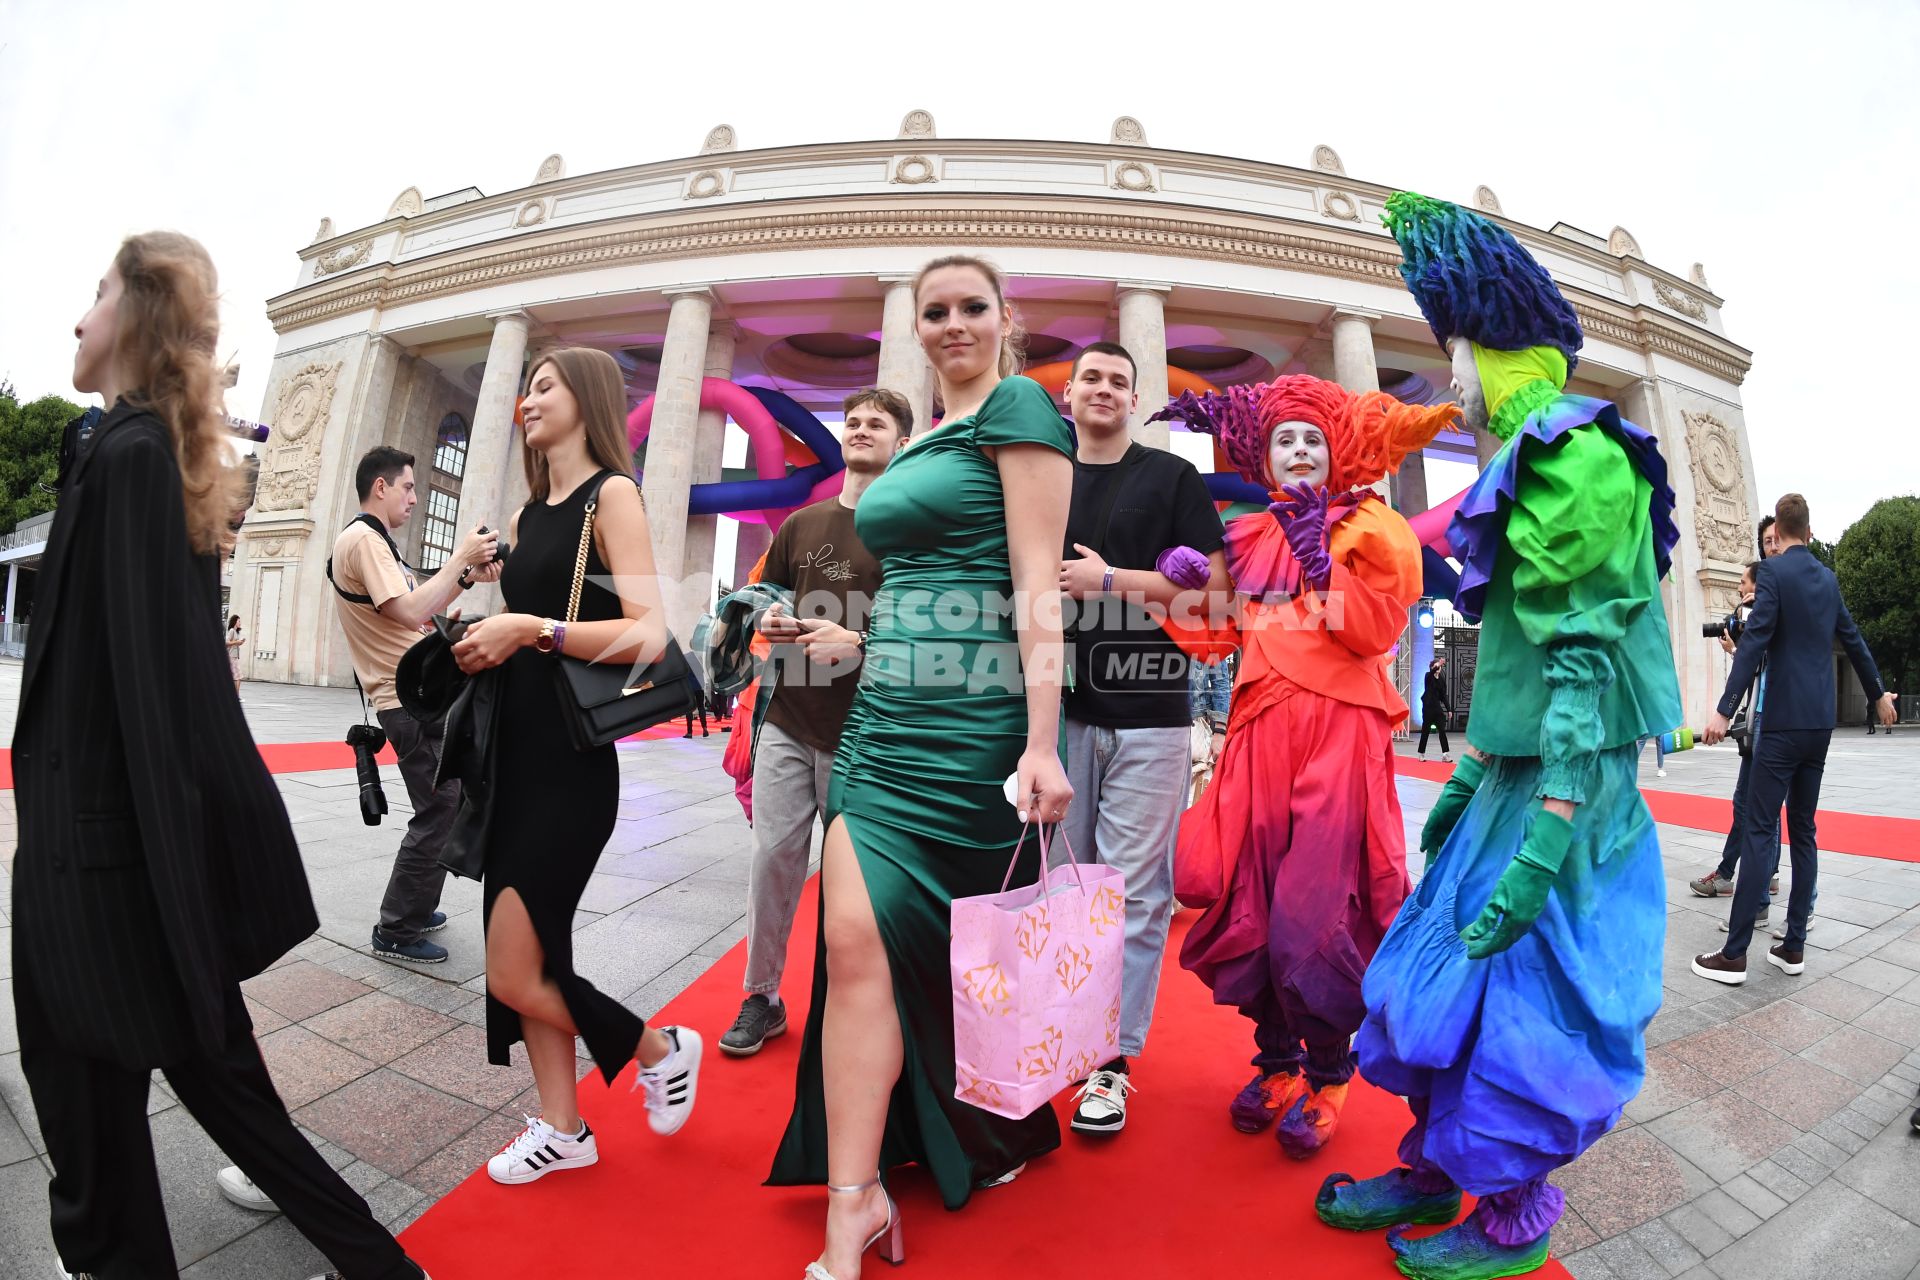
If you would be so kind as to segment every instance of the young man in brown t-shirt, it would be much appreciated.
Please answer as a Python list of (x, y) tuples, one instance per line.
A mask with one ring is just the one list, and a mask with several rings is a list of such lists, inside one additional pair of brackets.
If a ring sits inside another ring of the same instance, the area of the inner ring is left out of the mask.
[(855, 530), (855, 510), (867, 486), (883, 472), (912, 430), (912, 411), (905, 398), (884, 388), (856, 392), (845, 400), (842, 451), (846, 469), (842, 493), (797, 511), (782, 524), (769, 549), (761, 581), (793, 592), (794, 608), (770, 608), (760, 630), (774, 644), (772, 693), (756, 746), (753, 768), (753, 863), (750, 871), (746, 997), (734, 1026), (720, 1038), (721, 1051), (736, 1057), (757, 1053), (768, 1037), (785, 1032), (788, 1014), (779, 996), (791, 926), (808, 872), (816, 816), (824, 811), (835, 751), (855, 693), (869, 609), (881, 582), (880, 566), (862, 544)]

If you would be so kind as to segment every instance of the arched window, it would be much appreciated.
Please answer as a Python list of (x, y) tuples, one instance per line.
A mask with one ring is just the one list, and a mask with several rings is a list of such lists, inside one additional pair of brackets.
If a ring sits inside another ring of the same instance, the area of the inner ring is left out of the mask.
[(467, 453), (469, 430), (467, 419), (456, 411), (447, 413), (439, 426), (426, 499), (426, 514), (419, 568), (433, 573), (443, 566), (458, 541), (457, 524), (460, 490)]

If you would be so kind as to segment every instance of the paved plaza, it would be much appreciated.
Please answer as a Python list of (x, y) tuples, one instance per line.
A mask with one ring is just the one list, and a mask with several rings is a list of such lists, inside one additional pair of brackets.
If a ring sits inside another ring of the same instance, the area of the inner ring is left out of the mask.
[[(1569, 1195), (1555, 1250), (1580, 1280), (1920, 1277), (1920, 1142), (1906, 1125), (1920, 1078), (1920, 865), (1823, 851), (1821, 888), (1804, 976), (1792, 979), (1756, 959), (1745, 988), (1720, 988), (1688, 973), (1689, 957), (1717, 946), (1727, 903), (1691, 897), (1684, 884), (1718, 858), (1720, 835), (1663, 824), (1669, 912), (1666, 1003), (1648, 1033), (1648, 1080), (1617, 1128), (1556, 1179)], [(448, 881), (447, 964), (414, 970), (372, 959), (366, 942), (408, 806), (396, 769), (384, 775), (393, 812), (379, 828), (360, 823), (352, 770), (281, 775), (276, 779), (298, 833), (322, 924), (319, 933), (245, 988), (266, 1059), (288, 1107), (322, 1152), (396, 1230), (415, 1219), (518, 1131), (532, 1080), (522, 1064), (504, 1071), (485, 1064), (478, 886)], [(719, 760), (725, 737), (623, 746), (621, 820), (575, 919), (578, 971), (649, 1017), (742, 938), (750, 834)], [(148, 1104), (182, 1275), (193, 1280), (299, 1280), (325, 1263), (284, 1221), (232, 1207), (213, 1190), (223, 1158), (157, 1078)], [(0, 1046), (0, 1274), (50, 1276), (44, 1146), (22, 1080), (11, 1004), (10, 875), (15, 835), (13, 793), (0, 798)], [(1858, 728), (1836, 734), (1822, 804), (1831, 809), (1920, 819), (1920, 730), (1869, 738)], [(353, 692), (249, 683), (241, 696), (260, 742), (337, 741), (359, 712)], [(1644, 785), (1728, 797), (1738, 763), (1730, 746), (1673, 756), (1663, 780), (1643, 761)], [(21, 667), (0, 661), (0, 741), (11, 737)], [(1407, 778), (1399, 782), (1411, 836), (1439, 787)]]

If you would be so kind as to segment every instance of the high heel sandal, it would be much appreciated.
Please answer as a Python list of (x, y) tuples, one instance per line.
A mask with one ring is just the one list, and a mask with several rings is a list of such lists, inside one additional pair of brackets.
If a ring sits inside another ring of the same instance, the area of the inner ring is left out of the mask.
[[(887, 1206), (887, 1222), (860, 1249), (862, 1256), (876, 1245), (881, 1245), (878, 1256), (896, 1267), (904, 1262), (902, 1223), (899, 1209), (887, 1191), (882, 1187), (883, 1198)], [(839, 1186), (828, 1184), (827, 1188), (830, 1193), (847, 1195), (860, 1194), (880, 1184), (880, 1177), (855, 1186)], [(802, 1280), (837, 1280), (818, 1260), (809, 1264)]]

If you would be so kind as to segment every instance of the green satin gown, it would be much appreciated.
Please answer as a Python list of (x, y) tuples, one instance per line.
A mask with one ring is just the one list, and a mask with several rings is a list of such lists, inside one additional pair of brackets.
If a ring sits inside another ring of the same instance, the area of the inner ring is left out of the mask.
[[(1060, 1145), (1051, 1106), (1017, 1122), (955, 1100), (955, 1055), (948, 961), (952, 899), (999, 892), (1021, 825), (1002, 788), (1026, 746), (1027, 716), (1012, 598), (1004, 499), (996, 465), (983, 447), (1040, 443), (1072, 457), (1073, 443), (1047, 392), (1028, 378), (1002, 380), (976, 413), (915, 441), (863, 495), (855, 520), (860, 539), (882, 564), (884, 582), (873, 607), (863, 678), (837, 752), (827, 815), (846, 821), (889, 959), (904, 1044), (903, 1072), (891, 1098), (880, 1163), (883, 1170), (915, 1162), (929, 1170), (947, 1207), (960, 1208), (975, 1188)], [(822, 1080), (821, 1029), (827, 993), (825, 945), (816, 952), (813, 998), (799, 1065), (794, 1111), (773, 1165), (769, 1185), (823, 1184), (827, 1179), (827, 1129)], [(1031, 884), (1038, 874), (1037, 846), (1030, 839), (1014, 883)]]

